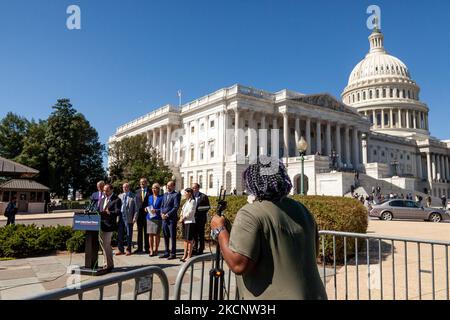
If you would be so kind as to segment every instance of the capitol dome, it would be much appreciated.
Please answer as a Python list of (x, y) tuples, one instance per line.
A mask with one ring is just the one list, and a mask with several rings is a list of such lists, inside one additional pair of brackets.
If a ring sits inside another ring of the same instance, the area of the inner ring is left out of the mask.
[(343, 102), (353, 107), (363, 116), (367, 117), (372, 123), (372, 130), (396, 135), (405, 136), (415, 133), (428, 134), (428, 107), (423, 103), (419, 101), (420, 88), (412, 78), (407, 67), (400, 59), (388, 54), (384, 47), (384, 37), (382, 32), (376, 27), (369, 37), (370, 49), (363, 60), (354, 67), (349, 77), (348, 84), (342, 95)]

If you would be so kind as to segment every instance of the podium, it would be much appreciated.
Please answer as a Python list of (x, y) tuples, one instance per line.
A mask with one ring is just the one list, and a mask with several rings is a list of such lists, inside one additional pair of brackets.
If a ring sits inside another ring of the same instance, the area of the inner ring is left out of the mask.
[(84, 275), (99, 276), (109, 272), (103, 268), (99, 268), (98, 263), (99, 239), (99, 233), (101, 226), (101, 216), (96, 213), (85, 213), (83, 214), (75, 214), (73, 218), (73, 230), (85, 231), (86, 235), (85, 240), (85, 266), (80, 268), (80, 274)]

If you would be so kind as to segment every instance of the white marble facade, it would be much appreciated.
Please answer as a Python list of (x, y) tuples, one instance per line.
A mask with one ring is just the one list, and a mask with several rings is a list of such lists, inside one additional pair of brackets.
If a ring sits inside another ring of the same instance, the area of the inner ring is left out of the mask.
[(327, 94), (317, 94), (307, 95), (287, 90), (273, 93), (237, 84), (220, 90), (179, 107), (167, 105), (118, 128), (109, 142), (131, 135), (146, 134), (150, 145), (155, 147), (174, 172), (178, 182), (178, 188), (184, 188), (194, 182), (200, 182), (203, 192), (214, 196), (221, 185), (231, 192), (235, 187), (239, 194), (242, 190), (241, 173), (259, 154), (282, 158), (295, 185), (293, 192), (299, 192), (300, 159), (296, 145), (302, 135), (309, 144), (305, 164), (308, 194), (320, 194), (341, 195), (347, 193), (353, 181), (353, 174), (331, 171), (330, 157), (333, 152), (337, 157), (335, 165), (343, 171), (360, 170), (378, 178), (385, 178), (395, 174), (413, 182), (414, 189), (423, 192), (426, 187), (435, 196), (449, 193), (450, 173), (449, 169), (450, 141), (440, 141), (430, 136), (428, 122), (428, 107), (419, 100), (419, 87), (410, 77), (409, 71), (400, 60), (387, 54), (383, 46), (383, 34), (377, 29), (369, 37), (371, 48), (366, 58), (356, 66), (342, 95), (342, 102)]

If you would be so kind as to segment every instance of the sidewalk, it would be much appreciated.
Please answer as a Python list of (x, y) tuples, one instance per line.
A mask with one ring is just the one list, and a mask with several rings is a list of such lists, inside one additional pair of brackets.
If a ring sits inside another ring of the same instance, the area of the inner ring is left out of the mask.
[[(27, 220), (51, 219), (57, 219), (72, 218), (74, 214), (74, 212), (65, 212), (63, 213), (50, 213), (30, 214), (25, 213), (17, 214), (16, 217), (16, 221)], [(0, 221), (7, 221), (7, 219), (5, 216), (1, 215), (0, 217)]]

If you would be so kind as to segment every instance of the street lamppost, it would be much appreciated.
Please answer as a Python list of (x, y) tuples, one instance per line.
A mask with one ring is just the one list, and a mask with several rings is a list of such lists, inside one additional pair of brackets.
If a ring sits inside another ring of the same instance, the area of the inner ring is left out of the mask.
[(332, 150), (331, 156), (332, 166), (332, 170), (337, 170), (337, 161), (338, 155), (335, 150)]
[(304, 157), (306, 153), (307, 147), (308, 149), (308, 142), (304, 139), (303, 135), (299, 141), (298, 140), (297, 146), (301, 159), (301, 184), (300, 193), (301, 195), (305, 195), (304, 188)]
[(391, 164), (393, 167), (393, 176), (397, 176), (398, 174), (397, 169), (399, 162), (396, 158), (395, 160), (391, 162)]

